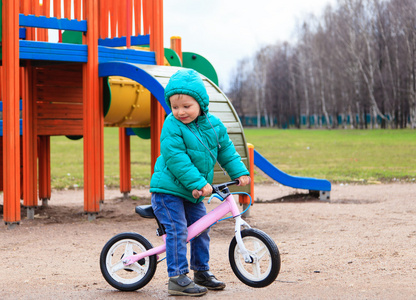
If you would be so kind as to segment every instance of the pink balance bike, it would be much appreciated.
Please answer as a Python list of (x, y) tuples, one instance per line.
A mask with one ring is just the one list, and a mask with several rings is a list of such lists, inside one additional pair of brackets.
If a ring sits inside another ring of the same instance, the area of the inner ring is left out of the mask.
[[(246, 285), (256, 288), (266, 287), (274, 282), (280, 270), (281, 261), (279, 251), (274, 241), (266, 234), (260, 230), (251, 228), (242, 218), (234, 197), (229, 191), (228, 186), (238, 184), (237, 180), (213, 186), (213, 193), (208, 202), (209, 203), (214, 196), (224, 202), (193, 224), (188, 227), (188, 242), (211, 226), (220, 221), (230, 212), (235, 221), (235, 235), (229, 246), (229, 259), (231, 267), (236, 276)], [(158, 256), (166, 251), (166, 244), (155, 247), (142, 235), (126, 231), (115, 236), (106, 243), (101, 252), (100, 259), (100, 266), (102, 274), (107, 282), (116, 289), (123, 291), (134, 291), (147, 285), (155, 274), (157, 263), (163, 260), (158, 261)], [(157, 235), (162, 236), (165, 241), (166, 235), (163, 226), (155, 217), (151, 205), (136, 206), (136, 213), (145, 218), (155, 218), (158, 223)]]

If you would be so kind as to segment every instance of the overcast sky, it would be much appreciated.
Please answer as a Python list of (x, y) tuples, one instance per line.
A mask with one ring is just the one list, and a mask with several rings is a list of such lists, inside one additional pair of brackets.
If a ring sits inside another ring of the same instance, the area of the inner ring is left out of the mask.
[(208, 59), (216, 69), (220, 85), (226, 90), (229, 84), (231, 71), (236, 67), (238, 60), (253, 55), (261, 46), (273, 44), (279, 41), (290, 41), (293, 37), (293, 33), (298, 22), (305, 19), (308, 14), (320, 15), (327, 4), (334, 5), (337, 0), (227, 0), (164, 0), (164, 46), (170, 48), (170, 36), (180, 36), (182, 40), (182, 51), (198, 53)]

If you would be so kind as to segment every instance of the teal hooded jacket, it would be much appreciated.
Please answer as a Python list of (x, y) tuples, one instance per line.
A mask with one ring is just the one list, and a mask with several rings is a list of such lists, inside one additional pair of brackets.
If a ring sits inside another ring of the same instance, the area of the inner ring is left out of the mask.
[(200, 190), (208, 183), (213, 183), (214, 167), (217, 161), (227, 172), (231, 179), (235, 179), (243, 175), (250, 175), (227, 133), (227, 129), (219, 118), (209, 113), (209, 97), (201, 77), (196, 71), (189, 69), (181, 69), (171, 77), (165, 89), (165, 101), (171, 109), (169, 98), (175, 94), (185, 94), (191, 96), (199, 103), (202, 113), (191, 123), (185, 124), (178, 120), (170, 113), (165, 120), (161, 135), (161, 153), (156, 162), (150, 184), (150, 192), (170, 194), (184, 198), (194, 203), (200, 202), (204, 199), (203, 195), (198, 199), (193, 198), (192, 193), (194, 189)]

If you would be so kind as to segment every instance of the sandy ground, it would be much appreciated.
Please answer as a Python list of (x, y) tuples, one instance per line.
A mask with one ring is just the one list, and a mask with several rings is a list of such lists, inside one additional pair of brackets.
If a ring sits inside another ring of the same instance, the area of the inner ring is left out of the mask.
[[(277, 185), (256, 185), (256, 201), (247, 220), (251, 226), (263, 230), (274, 239), (279, 248), (282, 260), (281, 271), (274, 284), (262, 289), (250, 288), (239, 281), (230, 268), (228, 260), (228, 247), (233, 235), (233, 222), (225, 221), (214, 226), (211, 231), (211, 268), (218, 278), (228, 283), (225, 291), (209, 292), (204, 299), (225, 299), (241, 297), (245, 299), (416, 299), (416, 184), (351, 185), (333, 185), (330, 202), (322, 202), (304, 195), (293, 195), (306, 192)], [(36, 208), (34, 220), (26, 220), (24, 210), (21, 225), (11, 230), (4, 226), (0, 228), (0, 299), (149, 299), (182, 298), (167, 295), (166, 262), (160, 263), (152, 281), (142, 289), (134, 292), (120, 292), (108, 285), (100, 273), (99, 256), (103, 245), (115, 234), (127, 231), (137, 232), (147, 237), (155, 247), (161, 243), (155, 232), (155, 220), (143, 219), (133, 213), (136, 205), (149, 203), (149, 195), (147, 190), (133, 190), (129, 199), (123, 199), (117, 190), (106, 191), (106, 200), (96, 221), (88, 221), (83, 212), (83, 191), (54, 191), (48, 207)], [(217, 204), (209, 204), (208, 210)]]

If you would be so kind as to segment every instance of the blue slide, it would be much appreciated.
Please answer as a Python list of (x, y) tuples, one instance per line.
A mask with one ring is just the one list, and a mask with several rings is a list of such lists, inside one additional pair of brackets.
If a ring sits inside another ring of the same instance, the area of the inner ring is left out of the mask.
[(292, 176), (285, 173), (280, 170), (273, 165), (258, 152), (254, 148), (254, 164), (270, 177), (274, 180), (286, 186), (294, 188), (305, 189), (315, 191), (331, 191), (331, 184), (328, 180), (311, 178), (303, 177)]
[[(164, 85), (168, 80), (178, 69), (166, 66), (145, 65), (123, 62), (100, 62), (99, 67), (99, 77), (114, 76), (123, 76), (129, 78), (138, 82), (150, 91), (164, 108), (167, 113), (171, 112), (164, 101)], [(319, 191), (323, 194), (329, 194), (327, 192), (331, 191), (331, 183), (326, 180), (312, 178), (298, 177), (289, 175), (283, 172), (274, 166), (254, 149), (254, 164), (274, 180), (284, 185), (294, 188), (305, 189), (315, 191)], [(207, 80), (207, 85), (211, 85), (215, 88), (209, 89), (210, 99), (218, 99), (220, 100), (213, 100), (221, 103), (221, 109), (216, 113), (228, 113), (236, 114), (230, 101), (211, 81)], [(238, 119), (238, 115), (234, 115), (236, 120), (234, 130), (239, 127), (242, 131), (237, 133), (244, 135), (244, 132)], [(222, 106), (225, 101), (229, 106)]]

